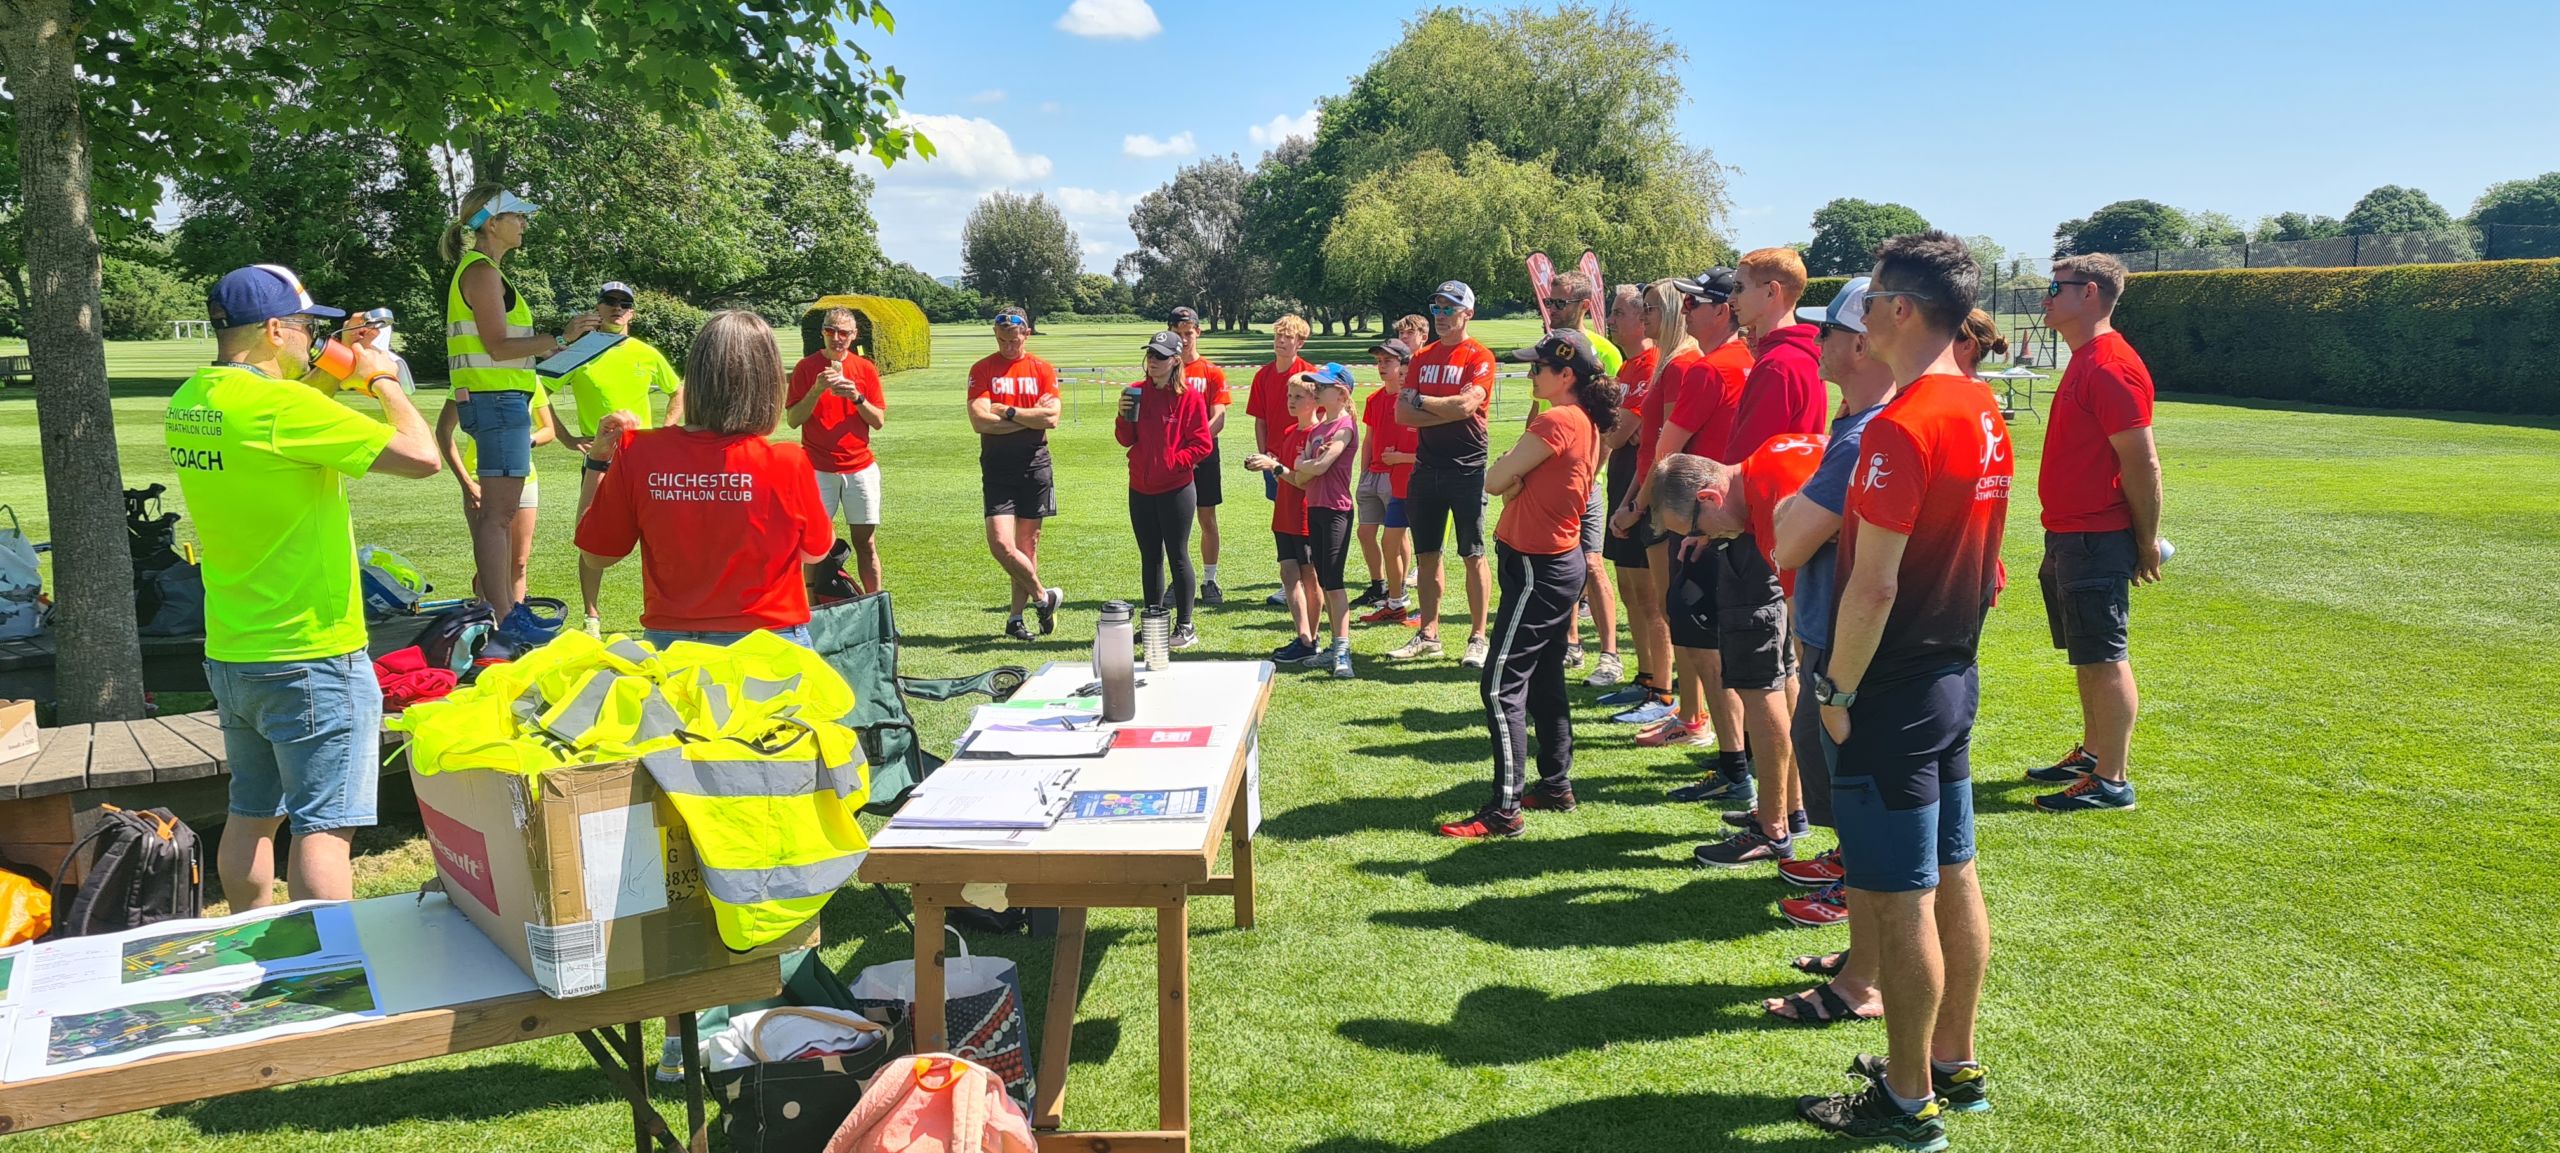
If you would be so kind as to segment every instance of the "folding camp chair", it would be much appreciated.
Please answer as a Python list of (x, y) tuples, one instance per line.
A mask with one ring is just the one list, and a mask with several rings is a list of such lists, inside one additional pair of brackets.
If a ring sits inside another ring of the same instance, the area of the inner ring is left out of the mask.
[(907, 678), (898, 674), (900, 635), (895, 625), (890, 594), (885, 591), (819, 606), (813, 610), (810, 629), (816, 650), (848, 683), (856, 695), (857, 707), (846, 723), (858, 730), (870, 768), (871, 791), (865, 811), (883, 815), (893, 813), (914, 787), (944, 762), (922, 748), (905, 700), (944, 701), (973, 693), (983, 693), (999, 703), (1009, 698), (1028, 677), (1021, 666), (1004, 666), (971, 677), (936, 679)]

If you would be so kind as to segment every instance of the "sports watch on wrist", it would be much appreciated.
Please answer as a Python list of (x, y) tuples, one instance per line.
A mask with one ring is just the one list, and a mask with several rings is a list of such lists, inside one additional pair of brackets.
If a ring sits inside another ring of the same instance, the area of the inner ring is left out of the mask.
[(1819, 704), (1825, 707), (1848, 708), (1854, 706), (1858, 693), (1854, 690), (1840, 690), (1827, 674), (1815, 673), (1813, 680), (1814, 693)]
[(1004, 408), (1004, 418), (1008, 423), (1015, 422), (1018, 410), (1015, 406), (1009, 405)]

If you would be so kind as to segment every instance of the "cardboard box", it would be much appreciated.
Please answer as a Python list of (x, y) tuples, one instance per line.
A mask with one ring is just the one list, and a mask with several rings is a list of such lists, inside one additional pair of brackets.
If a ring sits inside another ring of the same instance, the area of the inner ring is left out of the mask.
[(816, 945), (819, 918), (770, 945), (739, 955), (723, 946), (682, 819), (637, 761), (548, 771), (535, 778), (487, 770), (411, 776), (442, 886), (459, 909), (554, 998), (568, 998), (619, 989)]
[(28, 700), (0, 700), (0, 764), (32, 756), (39, 750), (35, 702)]

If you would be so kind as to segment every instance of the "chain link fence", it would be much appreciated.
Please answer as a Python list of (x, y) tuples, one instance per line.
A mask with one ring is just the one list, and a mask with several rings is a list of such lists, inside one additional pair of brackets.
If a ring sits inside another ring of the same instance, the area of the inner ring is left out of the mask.
[(2490, 225), (2475, 229), (2349, 236), (2297, 241), (2259, 242), (2230, 246), (2115, 253), (2131, 272), (2265, 268), (2376, 267), (2380, 266), (2560, 257), (2560, 226)]

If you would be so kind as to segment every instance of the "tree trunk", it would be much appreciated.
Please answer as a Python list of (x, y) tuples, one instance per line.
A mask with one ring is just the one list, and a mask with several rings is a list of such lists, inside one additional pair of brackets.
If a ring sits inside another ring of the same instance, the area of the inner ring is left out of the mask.
[(0, 0), (0, 56), (12, 97), (21, 173), (23, 248), (32, 290), (26, 331), (37, 384), (38, 425), (52, 539), (59, 718), (67, 724), (141, 717), (144, 703), (130, 551), (121, 502), (122, 478), (101, 333), (101, 255), (90, 203), (92, 162), (77, 82), (72, 0)]

